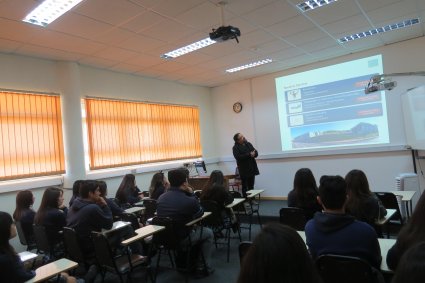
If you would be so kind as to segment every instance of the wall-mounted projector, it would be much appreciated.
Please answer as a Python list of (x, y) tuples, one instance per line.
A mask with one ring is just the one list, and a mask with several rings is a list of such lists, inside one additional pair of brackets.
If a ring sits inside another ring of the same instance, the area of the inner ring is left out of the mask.
[(218, 42), (226, 41), (230, 39), (235, 39), (239, 44), (238, 38), (241, 34), (239, 29), (235, 27), (231, 26), (222, 26), (214, 30), (209, 34), (210, 39), (215, 41)]

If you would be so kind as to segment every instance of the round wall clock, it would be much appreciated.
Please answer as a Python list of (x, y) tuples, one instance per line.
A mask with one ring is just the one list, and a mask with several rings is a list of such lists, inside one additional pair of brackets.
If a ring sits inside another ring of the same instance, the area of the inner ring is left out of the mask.
[(239, 102), (237, 102), (233, 104), (233, 111), (236, 113), (240, 113), (242, 110), (242, 104)]

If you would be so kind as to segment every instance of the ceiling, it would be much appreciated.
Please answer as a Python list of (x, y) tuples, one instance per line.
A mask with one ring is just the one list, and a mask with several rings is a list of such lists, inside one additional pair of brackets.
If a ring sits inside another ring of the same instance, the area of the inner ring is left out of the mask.
[[(19, 54), (48, 59), (75, 61), (82, 65), (194, 85), (213, 87), (232, 82), (344, 55), (425, 35), (425, 0), (342, 0), (321, 8), (302, 13), (294, 6), (302, 0), (227, 0), (224, 9), (224, 23), (217, 0), (85, 0), (69, 12), (45, 28), (28, 24), (20, 20), (40, 2), (33, 0), (0, 0), (0, 53)], [(207, 37), (212, 28), (217, 28), (223, 24), (238, 27), (241, 31), (240, 44), (233, 40), (215, 44), (186, 55), (170, 60), (160, 58), (161, 54)], [(344, 36), (402, 21), (411, 18), (420, 18), (421, 24), (339, 45), (337, 40)], [(230, 74), (224, 70), (266, 58), (274, 59), (273, 63)]]

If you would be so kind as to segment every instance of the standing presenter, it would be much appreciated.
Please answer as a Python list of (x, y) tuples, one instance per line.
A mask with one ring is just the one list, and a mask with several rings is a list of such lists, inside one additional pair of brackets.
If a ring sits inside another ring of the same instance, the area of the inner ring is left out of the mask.
[(240, 133), (236, 133), (233, 137), (235, 143), (233, 147), (233, 155), (236, 160), (237, 165), (242, 184), (242, 192), (244, 197), (247, 198), (247, 190), (251, 190), (254, 188), (255, 178), (256, 175), (259, 175), (259, 172), (255, 158), (258, 156), (258, 151), (254, 148), (252, 144), (246, 140), (244, 136)]

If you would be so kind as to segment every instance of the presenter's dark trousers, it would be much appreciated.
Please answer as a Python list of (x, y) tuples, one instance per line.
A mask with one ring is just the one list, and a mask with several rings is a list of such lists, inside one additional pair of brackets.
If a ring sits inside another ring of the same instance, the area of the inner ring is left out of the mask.
[(255, 177), (255, 175), (247, 177), (243, 177), (241, 176), (242, 187), (242, 191), (243, 197), (247, 198), (247, 194), (246, 192), (250, 190), (254, 189)]

